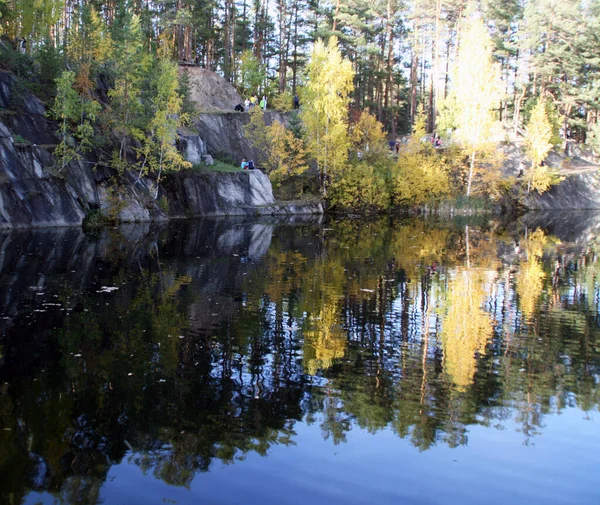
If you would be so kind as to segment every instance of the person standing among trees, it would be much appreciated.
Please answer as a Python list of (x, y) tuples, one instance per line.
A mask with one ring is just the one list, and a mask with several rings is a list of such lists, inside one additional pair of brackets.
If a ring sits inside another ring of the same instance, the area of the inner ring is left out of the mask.
[(266, 96), (263, 95), (263, 96), (260, 102), (260, 107), (264, 110), (266, 110), (267, 105), (267, 101)]
[(299, 99), (298, 95), (296, 94), (293, 99), (293, 108), (295, 109), (299, 109), (300, 106)]

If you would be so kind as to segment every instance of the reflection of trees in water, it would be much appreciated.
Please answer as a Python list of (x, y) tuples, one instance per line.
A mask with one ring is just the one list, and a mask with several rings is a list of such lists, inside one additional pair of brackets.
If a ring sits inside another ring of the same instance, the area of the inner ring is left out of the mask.
[[(20, 337), (30, 330), (16, 320), (2, 341), (6, 369), (0, 371), (11, 383), (0, 388), (0, 469), (6, 477), (0, 488), (18, 504), (28, 489), (48, 490), (68, 502), (94, 503), (111, 465), (126, 458), (169, 484), (189, 486), (197, 472), (208, 470), (213, 460), (231, 463), (254, 451), (265, 455), (274, 444), (292, 444), (296, 421), (318, 422), (325, 436), (340, 444), (354, 425), (374, 433), (388, 428), (423, 450), (441, 442), (453, 447), (467, 443), (468, 426), (479, 423), (495, 427), (516, 420), (528, 443), (543, 430), (545, 416), (573, 404), (590, 411), (600, 404), (594, 375), (600, 372), (598, 353), (598, 263), (594, 251), (550, 251), (548, 242), (538, 231), (521, 240), (524, 252), (514, 254), (512, 240), (497, 237), (492, 230), (470, 228), (468, 235), (461, 229), (418, 222), (394, 224), (384, 221), (362, 224), (343, 221), (323, 230), (300, 228), (278, 230), (264, 259), (246, 260), (244, 245), (224, 252), (206, 246), (193, 234), (193, 248), (182, 231), (153, 240), (150, 256), (128, 255), (126, 248), (113, 244), (91, 269), (104, 268), (101, 279), (90, 275), (86, 291), (66, 282), (59, 299), (67, 311), (48, 313), (31, 344), (30, 360), (21, 365)], [(113, 294), (95, 293), (103, 285), (120, 287)]]
[(477, 368), (477, 356), (485, 353), (488, 342), (491, 338), (493, 329), (490, 314), (484, 309), (484, 305), (490, 294), (490, 282), (486, 282), (486, 272), (461, 266), (453, 273), (453, 277), (448, 284), (446, 305), (443, 320), (441, 336), (444, 353), (444, 368), (458, 391), (464, 392), (473, 382)]

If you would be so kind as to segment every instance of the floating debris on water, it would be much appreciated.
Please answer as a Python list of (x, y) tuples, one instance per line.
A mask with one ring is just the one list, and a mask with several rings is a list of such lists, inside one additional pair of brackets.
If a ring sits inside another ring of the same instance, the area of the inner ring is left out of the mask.
[(97, 293), (110, 293), (114, 291), (119, 289), (119, 287), (113, 286), (104, 286), (99, 290), (97, 290)]

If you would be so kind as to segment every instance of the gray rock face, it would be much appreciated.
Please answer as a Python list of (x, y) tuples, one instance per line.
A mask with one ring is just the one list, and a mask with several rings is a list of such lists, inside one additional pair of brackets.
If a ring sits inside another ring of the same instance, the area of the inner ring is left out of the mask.
[(205, 142), (207, 153), (220, 160), (228, 160), (237, 166), (241, 162), (242, 158), (251, 159), (257, 159), (259, 154), (252, 146), (249, 141), (245, 136), (244, 129), (244, 125), (249, 122), (249, 115), (245, 113), (230, 112), (232, 113), (210, 114), (201, 114), (194, 123), (194, 128)]
[(0, 107), (5, 108), (9, 107), (11, 95), (11, 91), (13, 87), (16, 83), (16, 78), (13, 74), (4, 71), (0, 71)]
[(7, 108), (11, 105), (11, 101), (18, 101), (23, 109), (30, 114), (44, 115), (45, 111), (45, 106), (40, 100), (31, 93), (27, 91), (20, 91), (19, 96), (15, 96), (15, 86), (17, 81), (15, 76), (9, 72), (0, 70), (0, 107)]
[[(114, 170), (89, 160), (74, 161), (62, 168), (56, 165), (51, 153), (59, 141), (55, 134), (56, 125), (44, 117), (44, 104), (32, 96), (21, 96), (20, 112), (0, 115), (0, 228), (24, 228), (54, 226), (79, 226), (90, 211), (98, 210), (123, 222), (137, 222), (162, 221), (166, 219), (212, 215), (284, 215), (299, 210), (303, 213), (323, 212), (318, 206), (300, 209), (275, 203), (269, 178), (259, 170), (228, 173), (190, 171), (166, 175), (161, 183), (158, 201), (154, 198), (156, 191), (155, 180), (148, 178), (138, 180), (134, 173), (118, 176)], [(248, 120), (247, 114), (206, 114), (198, 123), (210, 141), (206, 141), (194, 130), (180, 130), (179, 148), (191, 163), (212, 162), (212, 154), (217, 152), (254, 157), (254, 153), (243, 134), (243, 122)], [(16, 79), (11, 73), (0, 71), (0, 106), (13, 105), (12, 94)], [(114, 181), (120, 177), (121, 181), (117, 186)]]
[(533, 210), (556, 210), (569, 209), (573, 210), (596, 209), (600, 209), (600, 177), (597, 172), (587, 172), (581, 174), (573, 175), (568, 177), (560, 183), (541, 195), (533, 193), (528, 197), (525, 203), (526, 207)]
[[(116, 215), (120, 222), (163, 221), (170, 217), (183, 218), (210, 215), (267, 215), (299, 213), (323, 213), (320, 207), (301, 208), (275, 203), (270, 182), (267, 176), (259, 170), (228, 173), (191, 171), (166, 175), (162, 182), (160, 196), (166, 197), (169, 207), (167, 215), (154, 199), (154, 181), (147, 178), (136, 183), (133, 174), (118, 190), (112, 181), (115, 174), (109, 169), (100, 167), (84, 160), (70, 163), (61, 171), (54, 163), (50, 150), (58, 141), (47, 128), (46, 120), (23, 115), (15, 124), (28, 125), (23, 130), (30, 139), (43, 140), (48, 144), (39, 145), (14, 141), (15, 134), (6, 123), (0, 122), (0, 228), (21, 228), (55, 226), (79, 226), (89, 211), (99, 209), (108, 215)], [(192, 135), (190, 145), (200, 146)]]
[(0, 227), (16, 227), (59, 226), (80, 224), (86, 213), (78, 200), (79, 196), (72, 186), (68, 183), (66, 173), (61, 177), (53, 177), (47, 170), (53, 165), (52, 158), (49, 152), (37, 146), (15, 143), (13, 134), (5, 124), (0, 123)]
[(258, 170), (253, 171), (225, 173), (211, 172), (188, 172), (171, 174), (166, 178), (164, 186), (166, 196), (169, 202), (169, 212), (171, 216), (180, 218), (213, 215), (245, 215), (251, 213), (259, 213), (257, 207), (271, 205), (275, 203), (270, 182), (267, 176)]
[[(245, 135), (244, 126), (250, 121), (249, 113), (229, 112), (200, 114), (194, 123), (194, 128), (203, 140), (207, 153), (218, 159), (231, 162), (237, 166), (243, 158), (256, 160), (260, 160), (261, 153), (255, 149)], [(268, 110), (265, 114), (265, 122), (268, 126), (275, 120), (285, 123), (287, 119), (284, 115)]]
[(180, 72), (186, 72), (189, 78), (190, 86), (190, 99), (200, 111), (233, 111), (235, 106), (242, 102), (242, 98), (231, 84), (227, 82), (224, 78), (209, 70), (198, 67), (180, 67)]
[(186, 160), (195, 165), (197, 164), (201, 164), (203, 160), (203, 156), (206, 153), (204, 143), (200, 136), (196, 133), (187, 130), (179, 132), (179, 148)]

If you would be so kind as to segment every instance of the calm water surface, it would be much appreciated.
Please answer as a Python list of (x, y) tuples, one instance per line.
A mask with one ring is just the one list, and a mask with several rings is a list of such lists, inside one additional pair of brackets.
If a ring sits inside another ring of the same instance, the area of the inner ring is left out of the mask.
[(594, 216), (534, 218), (508, 227), (492, 222), (377, 221), (368, 223), (348, 220), (280, 224), (267, 221), (209, 220), (160, 228), (137, 226), (104, 231), (95, 237), (70, 229), (0, 234), (0, 502), (11, 504), (307, 504), (600, 504), (600, 260)]

